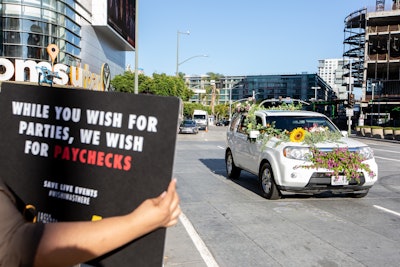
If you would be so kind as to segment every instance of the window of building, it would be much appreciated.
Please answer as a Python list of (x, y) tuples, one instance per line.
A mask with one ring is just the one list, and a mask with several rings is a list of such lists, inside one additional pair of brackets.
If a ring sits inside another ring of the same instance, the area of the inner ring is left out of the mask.
[(57, 36), (57, 34), (58, 26), (53, 24), (49, 24), (48, 27), (49, 25), (49, 29), (48, 34), (51, 36)]
[(4, 51), (7, 56), (10, 57), (20, 57), (22, 49), (23, 48), (19, 45), (5, 45), (4, 47)]
[(7, 43), (14, 43), (19, 44), (21, 41), (20, 32), (15, 31), (11, 31), (9, 32), (5, 32), (5, 37), (4, 42)]
[(30, 17), (39, 18), (41, 17), (41, 9), (39, 8), (28, 6), (22, 6), (22, 15), (26, 17)]
[(66, 31), (66, 39), (67, 41), (72, 43), (77, 46), (81, 45), (80, 44), (80, 38), (74, 34), (68, 31)]
[(4, 18), (3, 21), (3, 30), (20, 30), (20, 19), (16, 18)]
[(53, 11), (47, 10), (43, 10), (43, 20), (45, 20), (52, 23), (56, 23), (57, 21), (57, 14)]
[(42, 0), (43, 7), (48, 9), (55, 10), (56, 10), (56, 0)]
[(3, 4), (4, 13), (2, 14), (7, 14), (9, 16), (21, 16), (21, 6), (19, 5), (7, 4)]
[(32, 5), (40, 7), (41, 5), (41, 1), (39, 0), (23, 0), (23, 3), (28, 5)]
[(67, 17), (72, 18), (70, 19), (75, 19), (76, 13), (75, 15), (75, 11), (68, 7), (66, 7), (66, 13), (65, 13)]
[(66, 18), (65, 21), (66, 23), (65, 27), (67, 28), (74, 33), (78, 35), (80, 35), (80, 28), (77, 24), (70, 20), (71, 19)]
[(76, 56), (79, 56), (80, 54), (80, 48), (77, 47), (70, 43), (66, 42), (65, 43), (65, 48), (66, 49), (62, 50), (69, 54)]
[(66, 3), (72, 7), (76, 6), (75, 5), (75, 1), (73, 0), (65, 0)]

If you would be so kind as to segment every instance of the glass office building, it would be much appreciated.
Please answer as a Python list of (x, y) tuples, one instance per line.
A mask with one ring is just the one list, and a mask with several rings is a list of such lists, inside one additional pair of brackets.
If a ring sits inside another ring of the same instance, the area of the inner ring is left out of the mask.
[[(123, 73), (126, 66), (125, 57), (126, 51), (134, 51), (134, 36), (132, 20), (134, 16), (135, 0), (116, 1), (106, 0), (0, 0), (0, 12), (1, 16), (0, 23), (1, 32), (0, 39), (0, 58), (6, 59), (14, 63), (17, 60), (41, 62), (51, 62), (46, 49), (49, 44), (56, 44), (60, 50), (55, 63), (81, 67), (94, 73), (100, 73), (104, 62), (108, 64), (112, 76)], [(110, 22), (109, 15), (111, 8), (120, 12), (115, 20)], [(125, 5), (118, 7), (114, 6), (121, 3)], [(119, 28), (124, 29), (124, 32), (118, 32)], [(131, 30), (125, 35), (127, 29)], [(0, 68), (5, 66), (0, 64)]]
[(2, 16), (1, 27), (3, 29), (0, 49), (1, 55), (10, 58), (41, 60), (48, 60), (49, 56), (46, 50), (47, 44), (56, 44), (60, 50), (58, 57), (58, 62), (67, 63), (75, 62), (81, 58), (81, 17), (77, 14), (74, 1), (66, 1), (46, 0), (42, 1), (36, 0), (9, 0), (5, 1), (1, 1), (1, 12)]
[(185, 80), (188, 87), (194, 91), (194, 93), (190, 101), (209, 105), (212, 98), (212, 90), (207, 90), (207, 88), (212, 88), (212, 84), (215, 83), (215, 88), (214, 93), (217, 94), (217, 104), (223, 104), (249, 97), (254, 96), (256, 100), (288, 97), (305, 101), (321, 100), (326, 101), (331, 101), (336, 98), (336, 95), (330, 86), (320, 77), (316, 74), (305, 74), (281, 75), (259, 75), (237, 76), (226, 76), (220, 77), (218, 81), (210, 81), (208, 76), (203, 76), (199, 77), (193, 76), (185, 76)]

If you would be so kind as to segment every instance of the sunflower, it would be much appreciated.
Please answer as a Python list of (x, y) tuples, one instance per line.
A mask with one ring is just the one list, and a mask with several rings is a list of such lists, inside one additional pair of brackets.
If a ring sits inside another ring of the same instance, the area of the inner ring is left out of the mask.
[(293, 142), (302, 142), (304, 140), (306, 133), (306, 131), (302, 128), (295, 128), (290, 134), (290, 141)]

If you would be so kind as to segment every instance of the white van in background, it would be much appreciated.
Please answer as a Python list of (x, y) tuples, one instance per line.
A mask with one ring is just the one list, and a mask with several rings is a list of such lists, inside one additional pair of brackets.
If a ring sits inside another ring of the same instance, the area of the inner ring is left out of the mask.
[(197, 125), (199, 128), (200, 129), (207, 130), (208, 128), (208, 115), (207, 111), (201, 110), (194, 110), (193, 113), (192, 118), (195, 122), (196, 120)]

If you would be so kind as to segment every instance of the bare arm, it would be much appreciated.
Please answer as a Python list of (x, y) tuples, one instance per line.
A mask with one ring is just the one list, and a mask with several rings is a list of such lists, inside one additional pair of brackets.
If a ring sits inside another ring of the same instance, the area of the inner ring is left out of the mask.
[(50, 266), (54, 267), (59, 266), (70, 266), (90, 260), (102, 255), (160, 227), (168, 227), (177, 223), (180, 212), (179, 199), (176, 189), (176, 179), (171, 181), (167, 191), (155, 198), (145, 200), (141, 205), (132, 212), (126, 215), (107, 218), (98, 221), (78, 222), (65, 222), (46, 224), (43, 236), (41, 240), (36, 254), (34, 266), (46, 267)]

